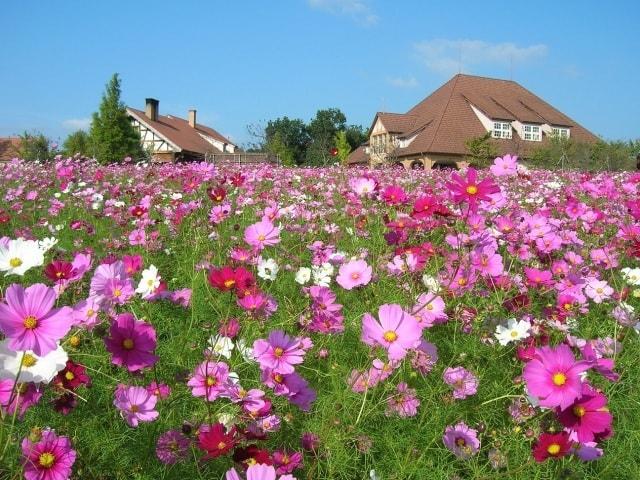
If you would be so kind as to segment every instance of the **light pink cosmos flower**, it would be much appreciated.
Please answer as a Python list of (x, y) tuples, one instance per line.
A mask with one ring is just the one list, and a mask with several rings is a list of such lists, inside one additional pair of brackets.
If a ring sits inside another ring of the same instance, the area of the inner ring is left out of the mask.
[(56, 299), (55, 290), (43, 284), (35, 284), (25, 289), (21, 285), (13, 284), (7, 288), (5, 295), (5, 303), (0, 303), (0, 331), (10, 340), (9, 347), (14, 350), (30, 350), (41, 357), (57, 349), (57, 342), (63, 338), (69, 331), (73, 323), (73, 310), (66, 306), (59, 309), (53, 309)]
[(383, 304), (378, 311), (379, 322), (372, 316), (368, 312), (364, 314), (362, 322), (362, 341), (367, 344), (373, 346), (378, 345), (386, 349), (390, 360), (399, 360), (405, 357), (408, 350), (419, 346), (422, 334), (422, 329), (415, 318), (403, 310), (400, 305), (392, 304)]
[(409, 388), (406, 383), (403, 382), (398, 384), (396, 394), (389, 397), (385, 414), (389, 416), (396, 414), (401, 417), (412, 417), (416, 415), (420, 402), (416, 395), (416, 390)]
[(151, 422), (157, 419), (159, 414), (155, 409), (157, 401), (157, 397), (149, 392), (144, 387), (136, 386), (132, 386), (118, 385), (115, 393), (114, 404), (130, 427), (137, 427), (139, 422)]
[(367, 264), (365, 260), (354, 260), (344, 264), (340, 267), (338, 276), (336, 278), (337, 283), (348, 291), (356, 287), (368, 284), (372, 277), (372, 267)]
[(523, 375), (528, 391), (531, 395), (538, 397), (541, 406), (550, 408), (559, 407), (563, 410), (567, 408), (582, 395), (582, 383), (581, 374), (590, 368), (590, 363), (586, 361), (576, 361), (571, 349), (565, 343), (553, 348), (547, 346), (535, 349), (534, 358), (525, 365)]
[(435, 296), (431, 293), (423, 293), (418, 298), (415, 306), (413, 307), (412, 314), (417, 320), (421, 328), (431, 328), (436, 324), (445, 323), (449, 316), (445, 313), (445, 303), (441, 296)]
[(269, 335), (268, 340), (259, 339), (254, 342), (253, 349), (253, 353), (255, 358), (259, 363), (262, 369), (272, 369), (274, 373), (285, 375), (293, 373), (295, 369), (294, 365), (302, 363), (306, 352), (300, 338), (293, 338), (289, 336), (281, 330), (274, 330)]
[(454, 368), (449, 367), (444, 371), (443, 376), (444, 382), (453, 387), (453, 398), (458, 399), (463, 399), (476, 393), (479, 382), (477, 377), (463, 367), (459, 366)]
[(139, 245), (144, 246), (146, 243), (146, 233), (144, 228), (140, 228), (134, 230), (130, 233), (128, 238), (130, 245), (134, 246)]
[(518, 157), (507, 154), (502, 157), (495, 158), (494, 163), (490, 168), (491, 173), (492, 173), (496, 176), (502, 176), (517, 175), (517, 163)]
[(609, 299), (614, 292), (613, 288), (604, 280), (595, 280), (595, 279), (588, 282), (585, 288), (584, 293), (596, 303), (601, 303), (605, 300)]
[(251, 246), (261, 251), (265, 247), (275, 245), (280, 242), (280, 229), (267, 220), (261, 220), (261, 221), (253, 224), (246, 228), (244, 235), (244, 240)]
[[(276, 470), (272, 465), (258, 464), (253, 464), (246, 470), (246, 480), (296, 480), (296, 478), (289, 474), (284, 475), (277, 477)], [(226, 472), (225, 479), (228, 480), (242, 480), (242, 478), (234, 468), (233, 468)]]
[(226, 393), (229, 379), (229, 368), (227, 364), (223, 362), (216, 362), (208, 360), (201, 363), (196, 369), (190, 380), (186, 384), (192, 388), (192, 395), (196, 397), (204, 397), (208, 401), (213, 401)]

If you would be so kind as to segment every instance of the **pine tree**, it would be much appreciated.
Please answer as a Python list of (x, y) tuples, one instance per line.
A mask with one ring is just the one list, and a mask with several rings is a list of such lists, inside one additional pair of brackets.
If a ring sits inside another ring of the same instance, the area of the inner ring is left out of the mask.
[(125, 157), (140, 158), (144, 155), (139, 136), (131, 124), (124, 105), (120, 99), (121, 92), (119, 75), (115, 73), (108, 83), (98, 111), (93, 116), (90, 132), (91, 144), (96, 158), (102, 164), (121, 162)]

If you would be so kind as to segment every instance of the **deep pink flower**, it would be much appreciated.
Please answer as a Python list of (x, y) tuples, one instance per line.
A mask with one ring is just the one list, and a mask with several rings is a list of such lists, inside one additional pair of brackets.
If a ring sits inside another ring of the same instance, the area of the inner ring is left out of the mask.
[(24, 471), (24, 478), (27, 480), (64, 480), (70, 478), (72, 470), (76, 457), (76, 451), (72, 449), (71, 443), (68, 437), (64, 436), (57, 436), (53, 430), (43, 430), (38, 441), (32, 442), (28, 437), (24, 438), (21, 445), (22, 451)]
[(391, 304), (385, 304), (380, 306), (378, 312), (379, 322), (372, 316), (368, 312), (364, 314), (362, 322), (362, 341), (367, 344), (373, 346), (378, 345), (386, 349), (390, 360), (399, 360), (405, 357), (408, 350), (419, 346), (422, 334), (422, 329), (415, 318), (403, 310), (399, 305)]
[(590, 442), (594, 440), (595, 434), (602, 433), (610, 429), (612, 421), (612, 417), (607, 407), (607, 399), (605, 395), (595, 390), (587, 384), (584, 384), (581, 397), (572, 405), (566, 409), (561, 411), (557, 408), (558, 419), (562, 425), (568, 429), (575, 431), (579, 442)]
[(116, 365), (125, 367), (130, 371), (136, 371), (152, 366), (157, 362), (158, 358), (154, 353), (156, 346), (156, 334), (153, 326), (143, 321), (137, 321), (131, 313), (124, 313), (119, 315), (112, 321), (110, 329), (110, 336), (104, 339), (107, 350), (112, 354), (112, 362)]
[(385, 202), (389, 205), (396, 205), (404, 203), (407, 201), (407, 196), (404, 190), (400, 187), (393, 185), (385, 188), (382, 193), (382, 197)]
[(255, 358), (263, 369), (268, 368), (279, 374), (286, 375), (294, 372), (294, 365), (302, 363), (305, 352), (300, 338), (293, 338), (289, 336), (281, 330), (275, 330), (270, 333), (267, 340), (259, 339), (254, 342), (253, 351)]
[(119, 385), (116, 389), (114, 403), (129, 426), (133, 427), (137, 427), (139, 422), (151, 422), (157, 419), (159, 414), (155, 409), (157, 398), (155, 395), (149, 393), (146, 388), (137, 386), (131, 386)]
[(590, 368), (590, 363), (586, 361), (576, 361), (570, 348), (565, 343), (553, 348), (547, 346), (535, 349), (535, 357), (524, 366), (523, 376), (529, 393), (539, 398), (540, 405), (548, 408), (559, 407), (564, 410), (573, 404), (582, 394), (582, 381), (579, 375)]
[(14, 379), (4, 379), (0, 381), (0, 407), (7, 415), (13, 415), (17, 412), (18, 419), (22, 419), (27, 410), (32, 406), (38, 403), (42, 395), (42, 391), (40, 387), (33, 383), (19, 383), (16, 387), (14, 384)]
[(247, 227), (244, 233), (244, 239), (249, 245), (261, 251), (265, 247), (275, 245), (280, 242), (280, 229), (267, 220), (261, 220), (261, 221)]
[(336, 278), (337, 283), (345, 289), (350, 290), (359, 286), (366, 285), (370, 282), (372, 275), (372, 267), (367, 264), (365, 260), (354, 260), (344, 264), (340, 267), (338, 276)]
[(549, 458), (557, 459), (567, 455), (572, 445), (567, 432), (561, 432), (556, 434), (543, 433), (533, 447), (532, 453), (536, 462), (542, 462)]
[(452, 181), (446, 184), (449, 189), (455, 203), (468, 202), (470, 212), (477, 211), (478, 201), (491, 201), (490, 195), (496, 193), (500, 192), (500, 188), (496, 185), (492, 179), (488, 178), (478, 182), (477, 172), (474, 168), (469, 168), (466, 174), (466, 178), (461, 177), (457, 172), (451, 174)]
[(187, 437), (177, 430), (169, 430), (161, 435), (158, 439), (156, 446), (156, 455), (161, 462), (166, 465), (172, 465), (188, 457), (191, 444), (191, 440)]
[(196, 397), (205, 397), (206, 400), (213, 401), (226, 393), (228, 380), (229, 368), (227, 364), (223, 362), (215, 362), (206, 360), (198, 366), (187, 384), (192, 388), (192, 395)]
[(9, 345), (10, 349), (23, 351), (30, 350), (41, 357), (57, 349), (57, 342), (63, 338), (69, 331), (73, 322), (73, 310), (66, 306), (59, 309), (53, 309), (56, 299), (55, 290), (43, 284), (35, 284), (25, 289), (21, 285), (11, 284), (5, 292), (5, 303), (0, 303), (0, 331), (10, 340)]

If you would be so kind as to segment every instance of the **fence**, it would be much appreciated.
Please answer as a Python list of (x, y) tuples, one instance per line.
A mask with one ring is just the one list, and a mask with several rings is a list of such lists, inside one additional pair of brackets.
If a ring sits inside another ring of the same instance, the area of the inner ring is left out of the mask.
[(267, 153), (241, 153), (213, 153), (207, 154), (205, 158), (206, 160), (215, 164), (235, 164), (239, 165), (254, 164), (259, 164), (266, 163), (281, 166), (281, 161), (279, 157), (280, 156)]

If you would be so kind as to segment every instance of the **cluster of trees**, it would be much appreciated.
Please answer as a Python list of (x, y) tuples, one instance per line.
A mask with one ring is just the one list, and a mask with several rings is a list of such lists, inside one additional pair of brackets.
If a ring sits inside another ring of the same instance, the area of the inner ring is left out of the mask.
[(141, 146), (140, 138), (128, 118), (125, 105), (121, 100), (121, 82), (117, 73), (112, 76), (107, 84), (98, 111), (93, 114), (89, 132), (78, 130), (70, 134), (65, 140), (61, 148), (41, 133), (36, 132), (32, 133), (26, 132), (20, 135), (20, 154), (22, 158), (29, 160), (44, 160), (53, 158), (58, 154), (69, 156), (79, 155), (96, 158), (101, 164), (120, 162), (127, 157), (137, 160), (146, 158), (147, 154)]
[(248, 151), (267, 151), (279, 156), (283, 164), (291, 166), (299, 165), (320, 166), (338, 162), (344, 163), (349, 153), (367, 140), (367, 131), (364, 127), (357, 125), (347, 125), (346, 117), (342, 111), (336, 108), (318, 110), (314, 118), (307, 124), (302, 119), (291, 119), (286, 116), (269, 121), (265, 124), (249, 125), (248, 130), (253, 140), (248, 147)]

